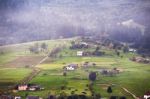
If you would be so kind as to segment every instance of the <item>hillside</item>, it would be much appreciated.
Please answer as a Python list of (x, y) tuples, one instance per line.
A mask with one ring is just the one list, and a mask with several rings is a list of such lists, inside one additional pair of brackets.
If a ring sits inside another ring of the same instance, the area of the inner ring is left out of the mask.
[[(79, 94), (85, 95), (90, 98), (92, 94), (99, 95), (102, 97), (107, 98), (111, 95), (112, 96), (117, 96), (119, 97), (124, 96), (128, 99), (134, 99), (132, 95), (124, 90), (123, 88), (125, 88), (136, 96), (139, 97), (143, 96), (145, 92), (149, 90), (150, 86), (149, 82), (150, 78), (149, 71), (150, 71), (149, 64), (135, 62), (130, 60), (133, 56), (140, 56), (135, 53), (130, 52), (124, 53), (121, 49), (117, 51), (121, 54), (117, 55), (115, 49), (106, 48), (109, 46), (96, 44), (92, 42), (86, 42), (91, 46), (85, 49), (84, 48), (70, 49), (71, 44), (74, 44), (73, 41), (78, 44), (83, 41), (81, 38), (71, 38), (67, 39), (62, 39), (54, 40), (40, 41), (20, 44), (10, 45), (5, 46), (1, 47), (0, 64), (0, 76), (1, 74), (0, 83), (0, 87), (1, 93), (5, 92), (9, 92), (9, 94), (16, 96), (20, 96), (25, 98), (25, 94), (30, 95), (34, 95), (42, 97), (45, 99), (49, 95), (53, 95), (57, 97), (63, 93), (67, 96), (74, 94), (81, 95)], [(18, 91), (14, 93), (12, 91), (12, 87), (17, 84), (24, 82), (24, 81), (28, 84), (36, 84), (42, 86), (44, 89), (36, 91)], [(84, 51), (89, 53), (97, 49), (96, 46), (100, 46), (99, 50), (106, 53), (99, 56), (77, 56), (77, 51)], [(40, 45), (44, 43), (48, 45), (47, 51), (41, 51), (37, 53), (30, 52), (29, 47), (37, 45)], [(90, 72), (97, 72), (97, 77), (93, 84), (92, 91), (89, 88), (90, 81), (88, 77)], [(78, 68), (72, 71), (64, 71), (63, 67), (70, 64), (78, 64)], [(106, 74), (101, 71), (105, 71), (104, 70), (108, 71), (112, 71), (115, 67), (119, 72), (116, 74), (110, 73)], [(107, 86), (111, 86), (113, 91), (111, 94), (107, 93)], [(39, 64), (42, 59), (48, 55), (49, 53), (50, 57), (43, 61)], [(54, 49), (56, 50), (58, 48), (62, 49), (55, 54), (54, 53)], [(37, 74), (31, 74), (36, 72), (37, 69), (40, 70)], [(85, 63), (88, 63), (87, 67), (83, 67)], [(66, 72), (66, 76), (64, 76), (64, 72)], [(34, 75), (33, 79), (31, 75)]]
[(150, 1), (148, 0), (119, 0), (115, 1), (109, 0), (97, 0), (93, 1), (89, 0), (50, 0), (40, 0), (35, 2), (35, 0), (22, 0), (24, 1), (16, 0), (0, 0), (0, 15), (1, 13), (0, 20), (0, 45), (33, 41), (42, 40), (48, 40), (58, 38), (65, 38), (77, 36), (91, 35), (95, 34), (96, 35), (102, 35), (104, 31), (113, 39), (122, 41), (127, 42), (135, 43), (136, 47), (141, 47), (146, 49), (150, 49), (148, 41), (149, 41), (149, 29), (150, 25), (149, 22), (150, 18), (149, 17)]

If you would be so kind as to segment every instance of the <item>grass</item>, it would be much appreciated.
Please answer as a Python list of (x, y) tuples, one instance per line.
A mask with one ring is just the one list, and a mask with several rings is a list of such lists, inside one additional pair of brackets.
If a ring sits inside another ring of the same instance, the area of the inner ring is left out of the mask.
[(5, 54), (1, 54), (0, 57), (0, 65), (4, 64), (15, 59), (16, 57), (15, 58), (14, 54), (10, 53), (3, 53)]
[(28, 75), (31, 71), (30, 69), (20, 68), (21, 69), (13, 68), (0, 68), (0, 90), (2, 87), (2, 89), (7, 87), (8, 86), (15, 84), (19, 81), (21, 80)]
[[(43, 64), (39, 66), (41, 68), (47, 70), (61, 70), (63, 63), (69, 64), (70, 63), (77, 63), (79, 64), (86, 61), (92, 62), (96, 63), (99, 68), (104, 68), (102, 67), (109, 68), (113, 68), (115, 67), (123, 69), (123, 72), (113, 77), (104, 76), (99, 73), (98, 78), (97, 76), (98, 80), (95, 82), (99, 84), (102, 84), (100, 83), (108, 84), (112, 83), (118, 85), (114, 87), (113, 86), (113, 91), (112, 95), (125, 96), (129, 97), (128, 98), (128, 99), (132, 99), (132, 97), (120, 88), (123, 87), (125, 87), (126, 88), (133, 93), (138, 96), (142, 96), (147, 90), (150, 90), (150, 85), (149, 80), (150, 82), (150, 76), (149, 74), (150, 68), (148, 64), (143, 64), (130, 61), (129, 58), (133, 56), (133, 54), (129, 53), (129, 55), (125, 55), (125, 53), (123, 58), (121, 58), (116, 56), (112, 57), (106, 56), (108, 57), (72, 57), (70, 56), (59, 59), (52, 63), (48, 64)], [(68, 82), (72, 80), (72, 78), (75, 78), (88, 79), (88, 73), (81, 69), (76, 70), (78, 71), (73, 72), (69, 72), (67, 77), (68, 81)], [(96, 92), (101, 94), (105, 97), (108, 97), (109, 95), (106, 91), (106, 89), (99, 85), (95, 85), (95, 90)], [(97, 71), (97, 69), (93, 68), (89, 68), (89, 71)], [(76, 86), (79, 84), (75, 84), (77, 89), (83, 88), (80, 86)], [(80, 81), (77, 80), (73, 82), (82, 82), (82, 80)], [(60, 73), (62, 71), (57, 71), (57, 73)], [(143, 86), (143, 82), (144, 80), (145, 84)], [(47, 73), (50, 74), (52, 74), (52, 72)], [(74, 83), (71, 84), (74, 85)]]
[[(133, 56), (136, 56), (138, 54), (128, 53), (125, 54), (121, 52), (122, 58), (114, 54), (114, 50), (111, 50), (101, 49), (106, 52), (107, 55), (106, 55), (99, 57), (76, 57), (76, 52), (79, 50), (70, 50), (68, 47), (70, 43), (69, 43), (71, 39), (66, 39), (62, 40), (39, 41), (38, 40), (38, 43), (46, 42), (49, 46), (49, 50), (50, 50), (57, 46), (64, 45), (67, 47), (58, 54), (63, 56), (52, 61), (48, 62), (38, 65), (37, 67), (42, 69), (42, 72), (33, 79), (30, 83), (38, 84), (45, 88), (45, 89), (41, 91), (31, 92), (24, 92), (12, 93), (15, 95), (20, 95), (24, 97), (26, 95), (24, 94), (33, 95), (37, 95), (46, 98), (47, 95), (51, 93), (54, 94), (58, 95), (62, 92), (64, 91), (68, 96), (74, 90), (76, 94), (80, 94), (87, 89), (86, 85), (89, 84), (88, 76), (90, 71), (96, 71), (98, 72), (97, 79), (94, 84), (94, 89), (96, 93), (99, 93), (104, 97), (108, 98), (111, 95), (106, 92), (108, 86), (105, 85), (109, 84), (112, 83), (116, 85), (112, 87), (113, 91), (112, 95), (125, 96), (129, 99), (133, 99), (130, 95), (123, 90), (122, 91), (121, 87), (125, 87), (126, 88), (133, 93), (138, 96), (142, 96), (146, 91), (150, 90), (150, 73), (149, 75), (150, 69), (149, 64), (143, 64), (130, 61), (129, 58)], [(21, 55), (24, 56), (31, 55), (35, 55), (37, 54), (32, 54), (27, 51), (28, 47), (33, 44), (37, 42), (31, 42), (33, 43), (28, 43), (20, 45), (20, 44), (5, 47), (5, 49), (9, 49), (12, 48), (12, 50), (7, 52), (0, 56), (0, 65), (4, 68), (0, 68), (0, 84), (1, 88), (4, 84), (4, 88), (9, 85), (16, 83), (24, 77), (29, 74), (31, 70), (26, 68), (19, 68), (21, 69), (14, 68), (10, 68), (4, 67), (5, 63), (12, 61), (17, 57)], [(66, 65), (72, 63), (76, 63), (80, 65), (81, 64), (85, 62), (96, 63), (96, 67), (87, 68), (86, 70), (80, 68), (75, 71), (71, 71), (67, 72), (67, 76), (65, 77), (63, 76), (63, 72), (62, 67)], [(123, 70), (123, 72), (122, 72), (117, 75), (112, 77), (108, 76), (101, 75), (99, 71), (99, 69), (104, 68), (112, 69), (112, 68), (116, 67)], [(61, 90), (61, 86), (66, 86), (66, 90)], [(87, 95), (91, 94), (89, 90), (87, 90)], [(93, 50), (95, 49), (91, 49), (89, 50)]]

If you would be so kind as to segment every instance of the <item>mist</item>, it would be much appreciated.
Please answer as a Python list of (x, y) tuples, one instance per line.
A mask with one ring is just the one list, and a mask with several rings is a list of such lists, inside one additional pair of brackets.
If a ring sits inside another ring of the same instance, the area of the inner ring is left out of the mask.
[[(16, 0), (0, 0), (0, 37), (1, 45), (6, 44), (20, 42), (24, 42), (36, 40), (53, 39), (61, 37), (67, 38), (66, 37), (80, 36), (89, 35), (101, 35), (102, 33), (106, 33), (110, 35), (115, 39), (117, 38), (115, 34), (136, 36), (137, 32), (141, 36), (147, 35), (146, 31), (149, 30), (150, 23), (148, 22), (150, 19), (147, 15), (150, 15), (150, 0), (114, 0), (116, 1), (108, 0), (93, 0), (95, 1), (89, 0), (51, 0), (22, 0), (24, 1)], [(128, 32), (134, 30), (138, 31), (133, 34)]]

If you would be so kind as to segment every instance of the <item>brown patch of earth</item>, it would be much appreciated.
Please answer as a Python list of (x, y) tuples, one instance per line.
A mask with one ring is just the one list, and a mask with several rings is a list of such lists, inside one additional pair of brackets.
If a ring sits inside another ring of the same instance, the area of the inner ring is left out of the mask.
[(16, 67), (19, 68), (20, 67), (21, 68), (26, 67), (27, 68), (32, 67), (39, 63), (44, 57), (45, 56), (20, 56), (14, 60), (9, 62), (5, 64), (5, 67), (9, 67), (16, 68)]

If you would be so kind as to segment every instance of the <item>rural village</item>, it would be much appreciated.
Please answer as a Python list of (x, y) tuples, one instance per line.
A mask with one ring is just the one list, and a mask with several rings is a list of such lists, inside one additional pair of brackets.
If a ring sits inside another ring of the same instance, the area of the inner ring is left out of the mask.
[[(130, 48), (127, 44), (118, 42), (108, 39), (104, 37), (99, 38), (97, 37), (75, 37), (77, 38), (65, 39), (59, 39), (56, 41), (51, 40), (49, 41), (40, 41), (33, 43), (26, 43), (19, 45), (14, 45), (10, 46), (2, 47), (3, 51), (0, 55), (5, 55), (5, 49), (11, 47), (11, 49), (18, 49), (18, 52), (14, 55), (8, 57), (14, 58), (4, 64), (7, 67), (5, 72), (10, 71), (10, 76), (20, 76), (17, 82), (12, 80), (12, 84), (7, 84), (0, 86), (1, 91), (0, 92), (0, 99), (108, 99), (109, 96), (112, 99), (142, 99), (143, 95), (147, 94), (148, 96), (150, 89), (143, 90), (142, 94), (135, 93), (137, 89), (133, 90), (130, 84), (121, 82), (125, 79), (133, 79), (131, 75), (137, 75), (138, 78), (138, 73), (143, 72), (149, 68), (150, 60), (145, 54), (139, 55), (136, 49)], [(18, 75), (13, 72), (16, 68), (21, 69), (25, 74), (20, 74)], [(137, 67), (137, 74), (134, 74), (134, 71), (132, 71), (132, 67)], [(5, 69), (5, 68), (0, 70), (2, 73)], [(126, 64), (127, 61), (131, 64)], [(140, 69), (145, 68), (143, 71)], [(118, 80), (117, 84), (115, 80)], [(24, 72), (29, 72), (27, 74)], [(138, 83), (133, 81), (134, 83)]]

